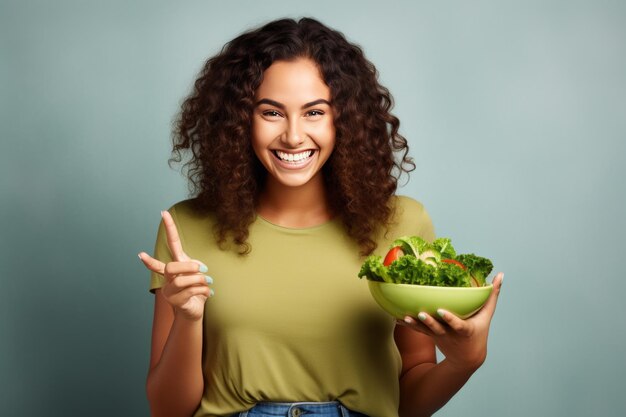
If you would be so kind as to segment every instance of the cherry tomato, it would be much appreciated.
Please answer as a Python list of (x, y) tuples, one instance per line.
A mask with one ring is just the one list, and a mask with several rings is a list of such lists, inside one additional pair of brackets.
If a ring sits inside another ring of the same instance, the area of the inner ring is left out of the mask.
[(391, 248), (385, 257), (383, 264), (384, 266), (388, 266), (394, 261), (398, 259), (404, 255), (404, 253), (399, 245), (395, 247)]
[(441, 259), (441, 262), (457, 265), (458, 266), (465, 270), (466, 268), (463, 264), (456, 260), (452, 259)]

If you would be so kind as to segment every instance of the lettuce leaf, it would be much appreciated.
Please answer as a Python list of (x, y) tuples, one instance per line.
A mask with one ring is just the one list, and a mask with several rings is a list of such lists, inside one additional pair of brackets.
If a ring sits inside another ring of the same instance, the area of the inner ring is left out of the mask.
[(415, 236), (405, 236), (397, 239), (392, 243), (391, 247), (400, 246), (402, 249), (405, 255), (408, 254), (412, 255), (417, 258), (423, 252), (428, 249), (429, 249), (430, 245), (426, 241), (419, 237)]
[(437, 278), (431, 285), (436, 286), (459, 287), (471, 287), (471, 278), (467, 270), (465, 270), (458, 266), (453, 264), (441, 263), (437, 269)]
[(493, 264), (489, 259), (485, 258), (472, 254), (461, 254), (455, 259), (462, 263), (467, 269), (472, 277), (474, 277), (479, 285), (485, 285), (486, 279), (491, 272), (493, 268)]
[(389, 275), (395, 283), (421, 285), (433, 285), (432, 283), (437, 280), (437, 268), (411, 255), (406, 255), (391, 263), (389, 267)]
[[(369, 280), (392, 283), (436, 286), (471, 287), (474, 280), (480, 286), (486, 285), (486, 279), (493, 269), (493, 265), (489, 259), (472, 254), (465, 254), (457, 255), (449, 238), (438, 238), (430, 244), (418, 236), (405, 236), (397, 239), (392, 243), (391, 247), (401, 246), (404, 255), (391, 263), (388, 267), (384, 266), (382, 257), (375, 255), (369, 256), (362, 265), (358, 276), (361, 278), (365, 277)], [(452, 263), (441, 262), (442, 259), (453, 259), (458, 261), (466, 267), (466, 270)]]
[(435, 240), (431, 243), (432, 248), (436, 250), (440, 253), (442, 258), (452, 259), (456, 259), (456, 252), (451, 243), (451, 239), (447, 238), (439, 238)]
[(388, 270), (383, 264), (382, 256), (369, 256), (361, 267), (359, 274), (358, 273), (359, 278), (366, 277), (370, 280), (375, 281), (388, 282), (393, 283), (394, 281), (389, 277)]

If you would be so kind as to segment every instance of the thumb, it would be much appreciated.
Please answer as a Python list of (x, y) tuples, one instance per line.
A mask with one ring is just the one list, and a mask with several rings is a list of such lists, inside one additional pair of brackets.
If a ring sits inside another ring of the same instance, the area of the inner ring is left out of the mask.
[(164, 273), (165, 264), (157, 259), (153, 258), (145, 252), (141, 252), (137, 255), (142, 262), (150, 271), (155, 272), (161, 275), (165, 274)]
[(492, 281), (493, 289), (490, 295), (485, 304), (479, 313), (479, 314), (483, 315), (487, 315), (491, 318), (495, 312), (496, 307), (502, 284), (504, 273), (500, 271)]

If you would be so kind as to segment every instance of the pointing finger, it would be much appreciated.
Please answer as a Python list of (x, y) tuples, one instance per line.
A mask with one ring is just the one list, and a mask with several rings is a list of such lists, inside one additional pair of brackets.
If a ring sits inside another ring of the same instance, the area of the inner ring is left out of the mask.
[(167, 237), (168, 246), (174, 260), (181, 261), (187, 261), (190, 259), (185, 253), (182, 247), (182, 244), (177, 230), (176, 225), (171, 215), (168, 211), (162, 211), (162, 216), (164, 224)]

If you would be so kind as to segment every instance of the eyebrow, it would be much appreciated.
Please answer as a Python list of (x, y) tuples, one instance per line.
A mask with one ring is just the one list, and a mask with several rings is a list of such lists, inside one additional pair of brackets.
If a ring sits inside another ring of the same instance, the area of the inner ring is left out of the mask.
[[(285, 109), (285, 105), (279, 102), (269, 99), (265, 98), (256, 102), (255, 107), (260, 105), (263, 104), (269, 104), (269, 105), (277, 107), (283, 110)], [(329, 106), (331, 106), (330, 102), (324, 99), (318, 99), (311, 102), (305, 103), (302, 107), (301, 105), (301, 109), (303, 109), (314, 106), (320, 104), (326, 104)]]

